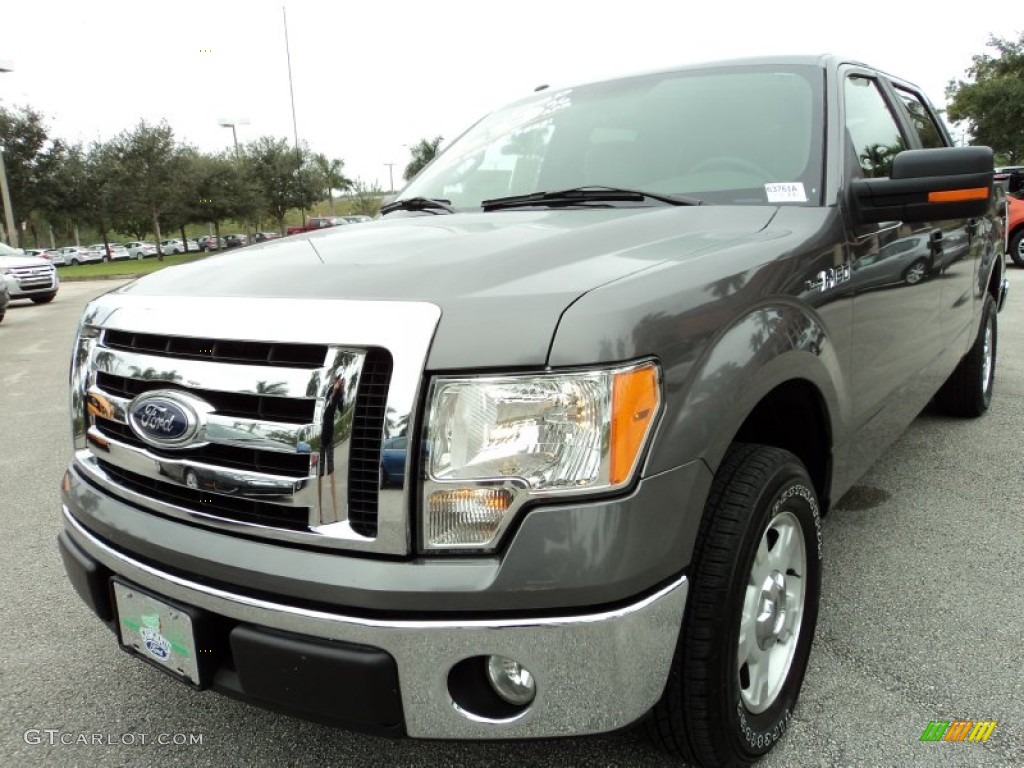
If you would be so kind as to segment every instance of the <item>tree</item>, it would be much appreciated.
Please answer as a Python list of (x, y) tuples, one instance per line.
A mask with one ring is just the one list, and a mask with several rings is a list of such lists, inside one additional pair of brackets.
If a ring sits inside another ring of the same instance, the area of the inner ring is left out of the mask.
[(108, 243), (107, 236), (122, 200), (121, 179), (118, 173), (116, 153), (110, 143), (96, 143), (92, 145), (85, 160), (84, 177), (84, 185), (87, 190), (86, 205), (82, 213), (84, 222), (93, 225), (98, 229), (104, 244)]
[(208, 222), (213, 225), (216, 237), (220, 238), (220, 222), (227, 218), (243, 218), (254, 215), (263, 204), (259, 186), (244, 164), (239, 162), (233, 153), (226, 152), (219, 155), (204, 155), (192, 152), (188, 157), (188, 172), (194, 183), (191, 189), (194, 195), (188, 203), (186, 217), (192, 221)]
[[(160, 219), (181, 197), (180, 187), (189, 182), (184, 173), (186, 162), (182, 147), (176, 143), (172, 129), (165, 121), (153, 127), (143, 120), (131, 132), (124, 132), (113, 140), (111, 147), (122, 196), (115, 219), (120, 228), (130, 232), (152, 231), (158, 244), (162, 238)], [(160, 248), (157, 259), (163, 260), (163, 252)]]
[(1024, 158), (1024, 33), (1017, 42), (991, 36), (987, 47), (997, 50), (997, 55), (980, 54), (972, 57), (973, 63), (966, 71), (966, 80), (951, 80), (947, 87), (946, 95), (949, 102), (948, 115), (952, 121), (966, 121), (977, 144), (990, 146), (1006, 164), (1019, 164)]
[(351, 187), (351, 196), (349, 204), (350, 210), (353, 214), (377, 216), (385, 192), (376, 184), (369, 186), (361, 180), (356, 180)]
[(75, 245), (80, 245), (78, 234), (78, 225), (88, 220), (93, 194), (89, 177), (89, 159), (86, 151), (81, 144), (66, 146), (62, 144), (55, 149), (56, 160), (51, 182), (52, 192), (43, 210), (49, 222), (69, 234), (73, 233)]
[(27, 106), (13, 109), (0, 107), (0, 143), (4, 148), (4, 158), (15, 226), (30, 219), (33, 213), (47, 207), (52, 195), (51, 181), (56, 159), (55, 150), (59, 151), (60, 145), (54, 145), (49, 138), (42, 114)]
[(343, 191), (351, 189), (352, 181), (343, 174), (344, 161), (340, 159), (329, 159), (322, 153), (312, 154), (312, 163), (320, 175), (320, 184), (326, 189), (331, 215), (335, 215), (334, 190)]
[(310, 153), (305, 147), (294, 149), (289, 147), (286, 140), (264, 136), (245, 146), (244, 155), (252, 171), (255, 182), (259, 189), (266, 213), (274, 218), (281, 233), (285, 231), (284, 219), (289, 210), (297, 208), (308, 209), (321, 197), (323, 190), (320, 185), (318, 173), (310, 161)]
[(404, 170), (403, 177), (407, 183), (423, 169), (438, 153), (440, 145), (443, 140), (443, 136), (437, 136), (432, 140), (422, 139), (414, 146), (410, 149), (411, 159)]

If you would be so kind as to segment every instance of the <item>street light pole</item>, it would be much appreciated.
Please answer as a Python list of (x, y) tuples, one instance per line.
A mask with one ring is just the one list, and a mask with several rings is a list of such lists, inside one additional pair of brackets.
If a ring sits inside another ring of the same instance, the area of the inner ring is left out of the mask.
[(235, 151), (236, 159), (240, 157), (236, 126), (241, 125), (248, 125), (250, 122), (248, 118), (235, 118), (231, 119), (225, 118), (218, 119), (218, 124), (222, 127), (230, 127), (232, 131), (234, 151)]
[[(249, 118), (236, 118), (232, 119), (222, 118), (217, 123), (222, 127), (230, 127), (232, 131), (234, 150), (236, 163), (240, 162), (241, 158), (236, 129), (238, 125), (249, 125)], [(246, 239), (247, 243), (252, 238), (250, 222), (247, 215), (244, 220), (244, 224), (246, 232)]]
[(393, 169), (394, 163), (384, 163), (389, 169), (389, 193), (394, 193)]
[[(0, 144), (0, 195), (3, 205), (7, 235), (10, 241), (9, 245), (14, 248), (19, 247), (17, 230), (15, 224), (8, 186), (6, 168), (4, 160), (5, 147)], [(13, 65), (8, 61), (0, 61), (0, 73), (13, 72)]]

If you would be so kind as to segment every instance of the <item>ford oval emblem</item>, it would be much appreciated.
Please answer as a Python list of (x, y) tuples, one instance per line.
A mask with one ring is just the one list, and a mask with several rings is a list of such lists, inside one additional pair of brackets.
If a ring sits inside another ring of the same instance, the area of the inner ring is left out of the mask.
[(159, 447), (181, 447), (188, 444), (195, 436), (199, 428), (200, 420), (196, 409), (184, 399), (170, 392), (149, 392), (136, 397), (129, 406), (128, 416), (131, 427), (138, 437), (149, 444)]

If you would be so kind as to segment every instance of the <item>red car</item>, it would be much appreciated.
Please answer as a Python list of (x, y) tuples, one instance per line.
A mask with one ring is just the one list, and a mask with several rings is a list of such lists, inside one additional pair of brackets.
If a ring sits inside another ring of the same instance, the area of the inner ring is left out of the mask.
[(1017, 198), (1012, 196), (1007, 196), (1007, 250), (1014, 263), (1020, 267), (1024, 267), (1024, 199)]

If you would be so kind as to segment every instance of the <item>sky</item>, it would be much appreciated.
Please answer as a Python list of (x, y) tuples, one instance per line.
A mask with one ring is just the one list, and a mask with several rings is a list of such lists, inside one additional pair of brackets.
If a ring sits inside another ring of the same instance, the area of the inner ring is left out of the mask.
[[(978, 6), (866, 0), (844, 4), (800, 0), (704, 2), (680, 0), (632, 0), (622, 3), (569, 0), (495, 2), (458, 0), (362, 2), (347, 0), (182, 0), (166, 3), (112, 0), (2, 1), (0, 5), (0, 61), (14, 70), (0, 75), (0, 106), (29, 105), (45, 114), (53, 136), (85, 143), (109, 139), (143, 121), (168, 121), (179, 140), (210, 152), (232, 147), (232, 131), (218, 122), (234, 120), (241, 144), (265, 135), (305, 141), (313, 151), (344, 160), (346, 175), (383, 188), (399, 187), (411, 144), (440, 135), (449, 143), (481, 116), (546, 84), (553, 87), (696, 62), (755, 55), (828, 52), (851, 56), (919, 85), (938, 108), (944, 107), (947, 82), (963, 77), (973, 55), (988, 52), (989, 35), (1018, 40), (1024, 27), (1024, 12), (1019, 0), (992, 0)], [(286, 17), (294, 97), (294, 125), (285, 40)]]

